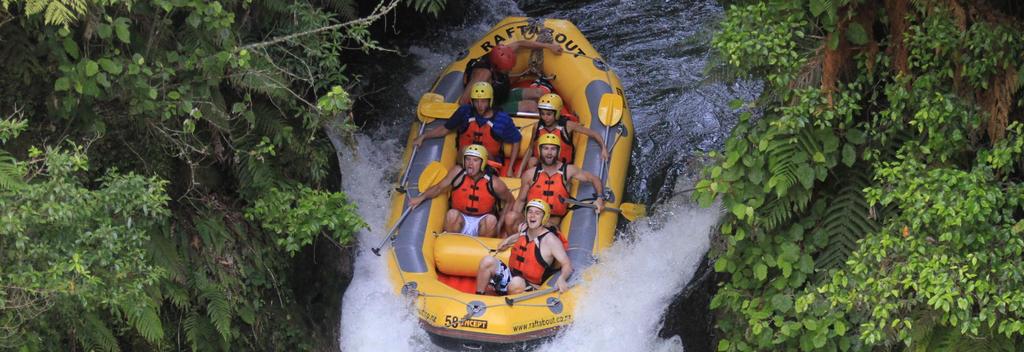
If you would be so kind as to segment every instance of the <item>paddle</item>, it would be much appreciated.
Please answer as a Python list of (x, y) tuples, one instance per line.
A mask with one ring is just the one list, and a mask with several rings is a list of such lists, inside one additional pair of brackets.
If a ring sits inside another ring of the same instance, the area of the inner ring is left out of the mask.
[[(605, 207), (604, 210), (609, 211), (617, 212), (630, 221), (634, 221), (639, 218), (645, 217), (647, 214), (646, 208), (643, 204), (627, 203), (621, 203), (619, 208), (609, 207)], [(582, 202), (575, 199), (568, 198), (563, 200), (569, 204), (579, 207), (583, 207), (595, 209), (598, 207), (595, 204), (586, 202)]]
[[(424, 106), (443, 102), (444, 97), (435, 93), (424, 93), (419, 102), (420, 111), (417, 115), (420, 125), (417, 136), (422, 135), (426, 125), (434, 120), (422, 112)], [(408, 178), (409, 167), (415, 158), (419, 146), (417, 144), (414, 148), (408, 162), (405, 167), (400, 183), (396, 190), (402, 193), (406, 193), (406, 185)], [(450, 114), (446, 116), (451, 116)]]
[[(512, 298), (513, 297), (505, 297), (505, 301), (507, 305), (512, 306), (517, 303), (531, 299), (548, 294), (554, 292), (558, 290), (557, 286), (551, 286), (541, 290), (530, 292), (530, 293)], [(572, 276), (567, 282), (569, 288), (571, 288), (578, 284), (579, 282), (578, 276)]]
[(535, 123), (527, 124), (520, 129), (532, 129), (532, 132), (530, 132), (530, 140), (527, 145), (527, 150), (525, 156), (521, 161), (520, 166), (517, 171), (516, 175), (521, 176), (529, 160), (532, 156), (534, 151), (534, 144), (539, 134), (537, 132), (538, 128), (537, 126), (537, 122), (533, 122)]
[(419, 107), (419, 115), (429, 118), (436, 119), (449, 119), (459, 107), (459, 105), (454, 103), (438, 102), (427, 102), (425, 103), (421, 103)]
[[(423, 169), (418, 180), (418, 190), (421, 194), (446, 177), (447, 171), (440, 162), (434, 161)], [(393, 239), (394, 234), (400, 225), (408, 215), (413, 208), (407, 206), (403, 213), (379, 244), (370, 250), (376, 255), (380, 257), (380, 249), (386, 244), (388, 239)]]
[(617, 124), (621, 121), (624, 103), (623, 98), (619, 95), (611, 93), (607, 93), (602, 96), (598, 110), (599, 120), (608, 128)]
[[(604, 142), (608, 142), (611, 127), (617, 124), (621, 121), (623, 110), (623, 100), (621, 96), (611, 93), (607, 93), (602, 96), (599, 104), (598, 113), (598, 118), (605, 127)], [(601, 163), (601, 170), (598, 176), (602, 179), (602, 185), (606, 177), (605, 172), (610, 159)], [(610, 149), (615, 146), (613, 144)]]

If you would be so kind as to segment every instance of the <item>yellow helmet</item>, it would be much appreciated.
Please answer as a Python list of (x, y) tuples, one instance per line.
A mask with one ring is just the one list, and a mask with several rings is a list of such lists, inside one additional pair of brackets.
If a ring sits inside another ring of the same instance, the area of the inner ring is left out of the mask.
[(487, 166), (488, 158), (488, 152), (484, 146), (477, 144), (471, 144), (465, 148), (463, 153), (463, 157), (469, 156), (473, 156), (482, 159), (481, 169)]
[(538, 101), (538, 109), (552, 110), (555, 111), (555, 116), (558, 117), (561, 110), (563, 106), (563, 101), (559, 95), (554, 93), (550, 93), (542, 96)]
[(471, 99), (491, 99), (493, 102), (493, 88), (490, 83), (486, 82), (477, 82), (472, 85), (470, 95)]
[(552, 133), (547, 133), (541, 135), (538, 139), (538, 147), (545, 145), (554, 145), (560, 148), (561, 146), (561, 140), (556, 134)]
[(542, 210), (544, 214), (542, 221), (542, 225), (546, 226), (550, 217), (551, 211), (551, 207), (547, 202), (542, 199), (536, 198), (538, 199), (533, 199), (529, 201), (526, 205), (526, 209), (531, 207), (535, 207)]

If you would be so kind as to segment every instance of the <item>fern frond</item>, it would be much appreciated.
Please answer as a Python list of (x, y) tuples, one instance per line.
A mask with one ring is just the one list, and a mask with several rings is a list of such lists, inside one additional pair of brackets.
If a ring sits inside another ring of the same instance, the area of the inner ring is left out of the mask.
[(163, 325), (158, 312), (155, 308), (147, 305), (141, 308), (137, 308), (128, 314), (128, 321), (136, 330), (141, 336), (151, 343), (156, 344), (163, 340), (164, 334)]
[(77, 20), (79, 16), (83, 15), (86, 11), (88, 4), (86, 0), (27, 0), (25, 6), (25, 14), (30, 16), (43, 12), (45, 23), (49, 25), (57, 25), (66, 26)]
[(96, 312), (89, 312), (82, 315), (76, 336), (80, 344), (87, 350), (91, 350), (107, 352), (113, 352), (120, 351), (119, 344), (113, 333), (107, 326), (105, 322), (97, 316)]
[(228, 76), (229, 83), (235, 88), (244, 91), (256, 92), (274, 99), (285, 100), (294, 98), (289, 91), (291, 81), (274, 68), (273, 64), (266, 61), (266, 58), (260, 55), (254, 55), (249, 69)]
[(231, 234), (224, 225), (223, 220), (223, 215), (215, 211), (200, 213), (194, 223), (196, 232), (197, 232), (205, 245), (211, 247), (212, 253), (221, 253), (224, 249)]
[(818, 255), (815, 261), (819, 281), (826, 278), (829, 271), (840, 268), (844, 265), (846, 260), (857, 247), (857, 241), (870, 233), (878, 231), (880, 227), (878, 222), (870, 218), (870, 207), (866, 200), (862, 191), (870, 182), (866, 172), (851, 169), (838, 172), (841, 178), (835, 182), (842, 187), (832, 196), (828, 197), (828, 206), (818, 226), (827, 234), (829, 239), (822, 251)]
[(191, 307), (191, 298), (187, 290), (180, 285), (171, 281), (165, 281), (163, 287), (163, 293), (166, 299), (167, 299), (176, 307), (183, 310), (187, 309)]
[(185, 332), (186, 340), (190, 343), (192, 351), (207, 351), (214, 350), (218, 339), (215, 338), (216, 334), (215, 328), (208, 318), (200, 314), (196, 311), (191, 311), (182, 323)]
[(339, 15), (342, 20), (346, 20), (355, 18), (358, 14), (356, 7), (357, 5), (354, 1), (350, 0), (322, 0), (324, 7), (328, 8)]
[(200, 297), (208, 302), (207, 307), (207, 311), (211, 321), (225, 341), (231, 341), (231, 321), (233, 317), (232, 312), (233, 310), (225, 294), (221, 288), (216, 285), (208, 284), (201, 287)]
[[(771, 175), (766, 185), (766, 191), (775, 188), (777, 197), (783, 197), (793, 185), (798, 182), (797, 173), (800, 164), (806, 161), (806, 155), (799, 152), (798, 145), (789, 140), (784, 140), (776, 139), (769, 143), (768, 158), (768, 167)], [(802, 159), (798, 155), (803, 155)]]
[(148, 244), (148, 248), (154, 259), (155, 264), (165, 269), (169, 275), (171, 280), (183, 281), (187, 279), (188, 272), (183, 255), (179, 249), (165, 233), (158, 233), (151, 236)]
[(12, 156), (4, 151), (0, 150), (0, 191), (11, 191), (24, 184), (22, 170), (17, 166), (16, 161)]
[(806, 209), (812, 196), (812, 192), (806, 191), (800, 192), (789, 192), (785, 196), (771, 200), (759, 209), (757, 219), (759, 219), (757, 225), (763, 226), (765, 231), (771, 231), (790, 220), (796, 214), (802, 212)]

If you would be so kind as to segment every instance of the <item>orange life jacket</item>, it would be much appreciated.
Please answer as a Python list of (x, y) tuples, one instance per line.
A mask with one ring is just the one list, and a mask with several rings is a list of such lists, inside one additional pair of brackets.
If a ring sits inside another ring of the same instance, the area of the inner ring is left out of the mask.
[(492, 132), (493, 124), (491, 121), (479, 122), (476, 117), (470, 117), (468, 122), (458, 136), (458, 146), (460, 151), (470, 144), (478, 144), (484, 146), (487, 150), (490, 158), (498, 161), (502, 160), (502, 143), (495, 138)]
[[(574, 148), (571, 137), (566, 128), (564, 119), (560, 119), (558, 123), (552, 128), (545, 127), (541, 124), (538, 128), (536, 136), (538, 139), (545, 134), (556, 134), (561, 139), (561, 145), (559, 151), (558, 160), (564, 163), (571, 163), (574, 159)], [(539, 143), (534, 151), (534, 155), (540, 160), (540, 147)]]
[(550, 277), (557, 269), (553, 265), (546, 262), (542, 256), (540, 244), (544, 236), (554, 233), (562, 243), (563, 247), (568, 251), (568, 242), (561, 236), (549, 229), (548, 231), (540, 235), (533, 241), (529, 241), (529, 237), (523, 234), (512, 247), (510, 255), (509, 266), (514, 276), (520, 276), (533, 285), (540, 285)]
[(484, 176), (476, 180), (466, 176), (464, 168), (452, 181), (452, 189), (450, 200), (450, 208), (456, 209), (465, 214), (473, 216), (478, 216), (494, 212), (498, 203), (498, 199), (493, 187), (493, 183), (489, 170), (482, 170)]
[(561, 217), (567, 214), (568, 207), (564, 199), (569, 198), (568, 182), (566, 175), (567, 164), (563, 162), (562, 165), (555, 174), (550, 175), (544, 171), (542, 165), (538, 163), (534, 173), (533, 182), (527, 194), (527, 199), (542, 199), (551, 206), (551, 215)]

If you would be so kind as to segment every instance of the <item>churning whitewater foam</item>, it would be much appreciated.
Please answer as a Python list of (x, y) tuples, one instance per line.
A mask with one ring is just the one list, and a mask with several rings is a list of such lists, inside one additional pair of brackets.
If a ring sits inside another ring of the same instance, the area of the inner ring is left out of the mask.
[[(649, 218), (628, 225), (618, 241), (600, 256), (598, 263), (588, 269), (602, 272), (575, 289), (586, 291), (577, 307), (574, 324), (538, 350), (557, 352), (584, 351), (683, 351), (680, 337), (662, 339), (657, 336), (667, 307), (692, 277), (709, 245), (708, 233), (718, 216), (716, 208), (700, 209), (688, 203), (684, 194), (670, 201)], [(369, 135), (356, 134), (356, 147), (343, 150), (339, 158), (343, 179), (342, 188), (359, 207), (359, 213), (371, 227), (357, 234), (359, 242), (352, 281), (343, 297), (339, 345), (343, 351), (417, 351), (438, 350), (419, 326), (411, 303), (396, 293), (388, 278), (385, 258), (374, 256), (368, 248), (378, 244), (388, 230), (385, 226), (390, 210), (389, 188), (398, 177), (405, 134), (408, 126), (396, 121)], [(511, 0), (496, 0), (478, 3), (478, 20), (440, 34), (445, 39), (428, 47), (414, 45), (408, 49), (423, 72), (411, 78), (404, 87), (410, 98), (396, 104), (408, 111), (411, 119), (419, 95), (429, 90), (434, 78), (464, 47), (506, 16), (523, 15)]]
[(594, 275), (578, 289), (584, 290), (574, 315), (575, 322), (551, 342), (541, 347), (540, 351), (562, 352), (583, 351), (684, 351), (678, 335), (665, 340), (658, 337), (667, 307), (693, 276), (710, 243), (709, 236), (710, 229), (718, 220), (717, 207), (702, 209), (691, 203), (682, 196), (677, 196), (649, 219), (643, 219), (628, 225), (624, 235), (607, 250), (599, 255), (599, 262), (587, 270), (597, 270), (601, 275)]
[(355, 260), (353, 278), (343, 297), (340, 342), (343, 351), (418, 351), (427, 339), (426, 334), (418, 327), (415, 315), (411, 313), (408, 302), (396, 294), (387, 278), (386, 260), (370, 253), (369, 248), (379, 243), (386, 230), (387, 216), (390, 212), (389, 180), (394, 179), (394, 169), (380, 166), (397, 164), (401, 155), (396, 141), (375, 141), (364, 135), (356, 135), (356, 148), (343, 151), (341, 167), (343, 189), (359, 208), (359, 213), (370, 227), (357, 234), (359, 246)]
[[(390, 213), (390, 199), (389, 190), (400, 172), (402, 151), (407, 125), (398, 123), (384, 127), (372, 135), (356, 134), (354, 149), (342, 149), (339, 158), (342, 176), (342, 188), (359, 207), (359, 213), (370, 226), (357, 234), (359, 244), (355, 260), (353, 278), (343, 297), (339, 342), (343, 351), (414, 351), (437, 350), (429, 341), (429, 336), (420, 328), (410, 302), (396, 294), (388, 278), (385, 258), (375, 256), (370, 251), (371, 246), (377, 245), (386, 233), (387, 217)], [(469, 44), (506, 16), (522, 16), (521, 12), (512, 0), (499, 0), (473, 5), (481, 7), (471, 12), (477, 14), (477, 20), (458, 28), (451, 28), (441, 35), (447, 39), (433, 47), (411, 46), (409, 52), (415, 56), (416, 63), (424, 72), (411, 78), (404, 87), (409, 96), (405, 101), (395, 101), (397, 105), (407, 107), (409, 119), (415, 118), (415, 106), (419, 96), (429, 90), (434, 78)], [(340, 136), (330, 136), (335, 141)]]
[[(667, 307), (692, 277), (709, 244), (708, 231), (717, 221), (716, 207), (701, 210), (681, 197), (676, 197), (650, 218), (631, 223), (617, 242), (599, 256), (599, 263), (589, 268), (601, 272), (577, 288), (585, 291), (574, 315), (575, 323), (550, 342), (540, 347), (540, 351), (562, 352), (581, 351), (683, 351), (679, 337), (662, 339), (657, 336)], [(378, 166), (398, 164), (401, 155), (397, 140), (380, 141), (365, 135), (356, 135), (356, 149), (344, 151), (342, 169), (344, 190), (359, 206), (359, 212), (371, 227), (357, 234), (360, 244), (355, 262), (353, 279), (344, 296), (340, 342), (343, 351), (416, 351), (439, 350), (419, 327), (410, 302), (396, 294), (388, 278), (385, 259), (371, 254), (368, 247), (378, 244), (384, 234), (390, 199), (385, 194), (397, 170)]]

